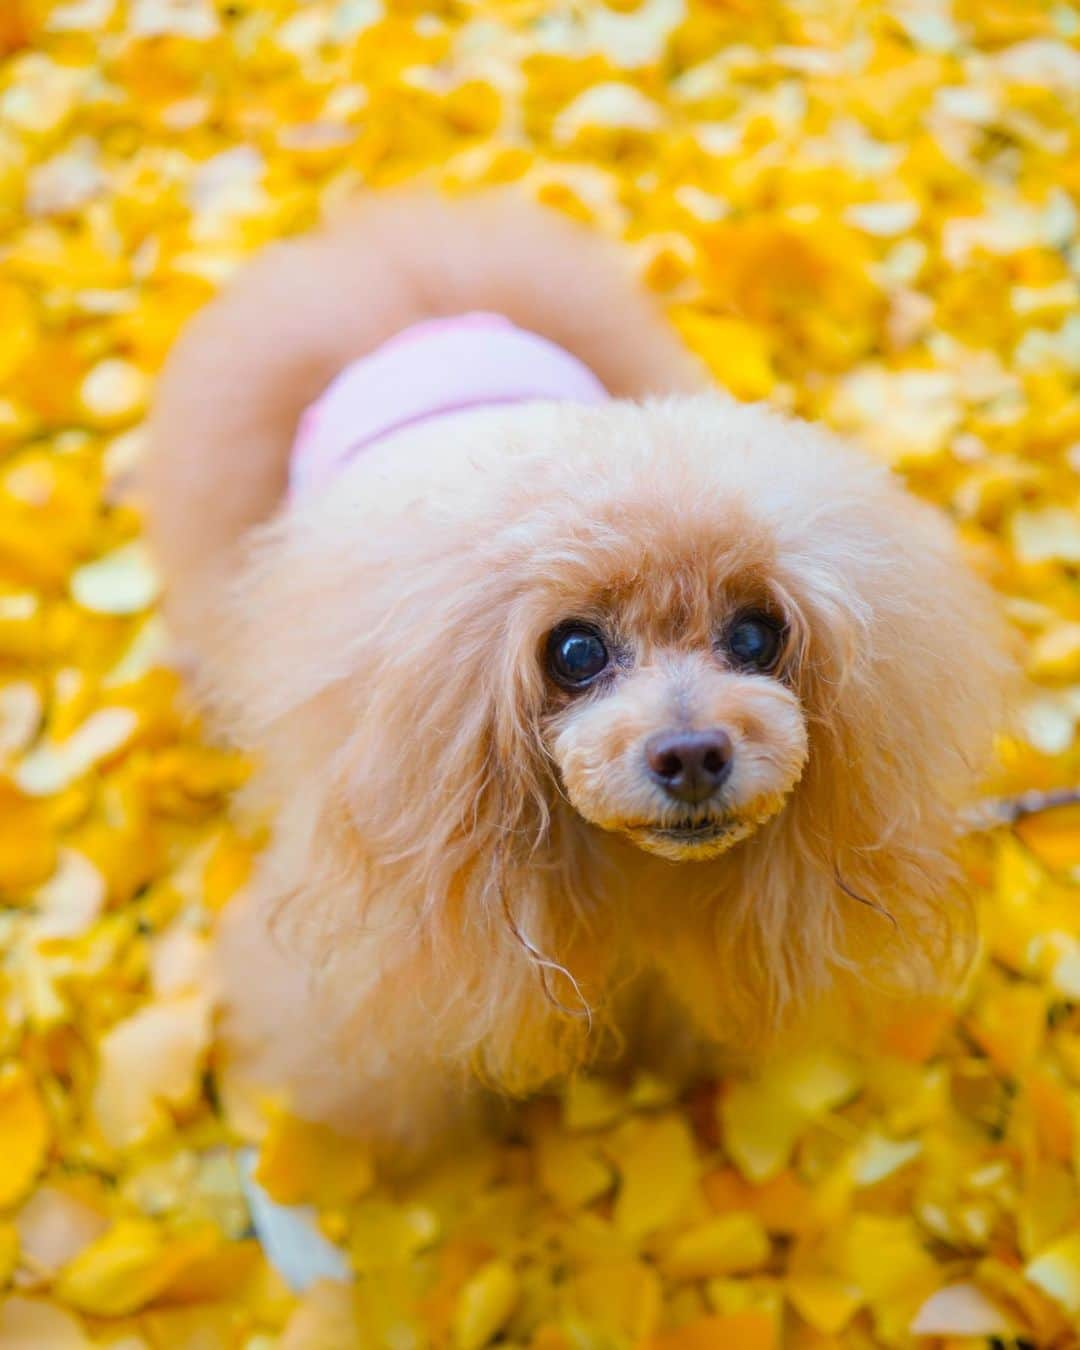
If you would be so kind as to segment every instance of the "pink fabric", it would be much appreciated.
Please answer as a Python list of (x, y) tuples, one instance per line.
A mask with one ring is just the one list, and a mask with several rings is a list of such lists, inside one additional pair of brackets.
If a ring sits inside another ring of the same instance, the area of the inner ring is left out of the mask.
[(601, 383), (583, 363), (553, 342), (517, 327), (497, 314), (475, 313), (426, 321), (410, 327), (344, 369), (302, 416), (290, 461), (290, 493), (295, 497), (323, 487), (360, 452), (397, 431), (447, 415), (495, 406), (540, 400), (597, 403), (609, 398)]

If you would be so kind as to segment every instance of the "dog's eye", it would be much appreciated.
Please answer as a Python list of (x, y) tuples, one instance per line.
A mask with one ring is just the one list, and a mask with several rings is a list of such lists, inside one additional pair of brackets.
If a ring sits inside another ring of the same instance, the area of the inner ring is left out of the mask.
[(783, 628), (770, 616), (757, 612), (741, 614), (724, 634), (723, 645), (725, 651), (735, 664), (743, 669), (767, 671), (774, 666), (780, 653), (783, 637)]
[(547, 661), (549, 670), (554, 680), (565, 688), (574, 690), (586, 687), (609, 667), (609, 652), (598, 632), (590, 626), (579, 623), (562, 624), (549, 635), (547, 646)]

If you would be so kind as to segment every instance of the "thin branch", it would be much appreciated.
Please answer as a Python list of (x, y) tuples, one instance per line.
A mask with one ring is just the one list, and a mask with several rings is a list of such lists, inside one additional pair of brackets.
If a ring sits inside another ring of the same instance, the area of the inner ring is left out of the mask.
[(985, 800), (964, 813), (963, 822), (968, 832), (984, 832), (1006, 825), (1013, 825), (1025, 818), (1064, 806), (1080, 804), (1080, 787), (1056, 789), (1044, 792), (1032, 790), (1013, 797)]

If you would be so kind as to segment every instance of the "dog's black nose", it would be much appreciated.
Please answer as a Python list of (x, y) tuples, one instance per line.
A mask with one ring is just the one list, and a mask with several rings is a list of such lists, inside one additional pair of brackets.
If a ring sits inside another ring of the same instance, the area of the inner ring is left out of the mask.
[(698, 804), (712, 796), (729, 776), (732, 767), (733, 747), (730, 736), (720, 728), (704, 732), (667, 732), (654, 735), (646, 742), (645, 753), (651, 776), (672, 798), (691, 804)]

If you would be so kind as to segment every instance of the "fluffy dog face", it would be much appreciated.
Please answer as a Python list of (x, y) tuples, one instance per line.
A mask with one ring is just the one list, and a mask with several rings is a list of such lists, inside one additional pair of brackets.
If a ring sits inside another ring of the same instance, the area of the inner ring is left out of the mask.
[[(526, 408), (419, 432), (312, 505), (273, 522), (251, 550), (216, 651), (231, 693), (230, 720), (262, 754), (267, 785), (290, 806), (292, 827), (278, 836), (295, 914), (336, 941), (360, 913), (373, 924), (399, 923), (404, 951), (418, 934), (460, 985), (440, 990), (467, 1040), (505, 1028), (497, 1077), (556, 1044), (585, 1055), (584, 1023), (567, 1019), (558, 1038), (543, 1018), (563, 1018), (539, 993), (552, 969), (570, 972), (598, 1008), (614, 950), (634, 944), (680, 988), (697, 962), (695, 1005), (710, 1036), (763, 1025), (807, 990), (825, 988), (836, 971), (870, 970), (876, 979), (916, 982), (944, 965), (966, 931), (966, 911), (950, 887), (949, 855), (958, 805), (977, 780), (1000, 722), (1007, 664), (993, 601), (960, 560), (949, 528), (864, 456), (809, 427), (715, 398), (636, 406)], [(528, 1054), (517, 1038), (526, 1025), (537, 1039)]]
[(633, 596), (610, 594), (605, 603), (582, 609), (550, 631), (542, 656), (551, 690), (551, 709), (545, 720), (545, 740), (570, 803), (585, 820), (602, 829), (623, 834), (641, 848), (674, 861), (712, 859), (732, 847), (780, 809), (802, 774), (808, 747), (806, 715), (794, 686), (799, 646), (797, 623), (773, 596), (738, 576), (709, 578), (687, 560), (680, 613), (653, 612), (646, 592), (656, 588), (647, 574), (637, 582)]

